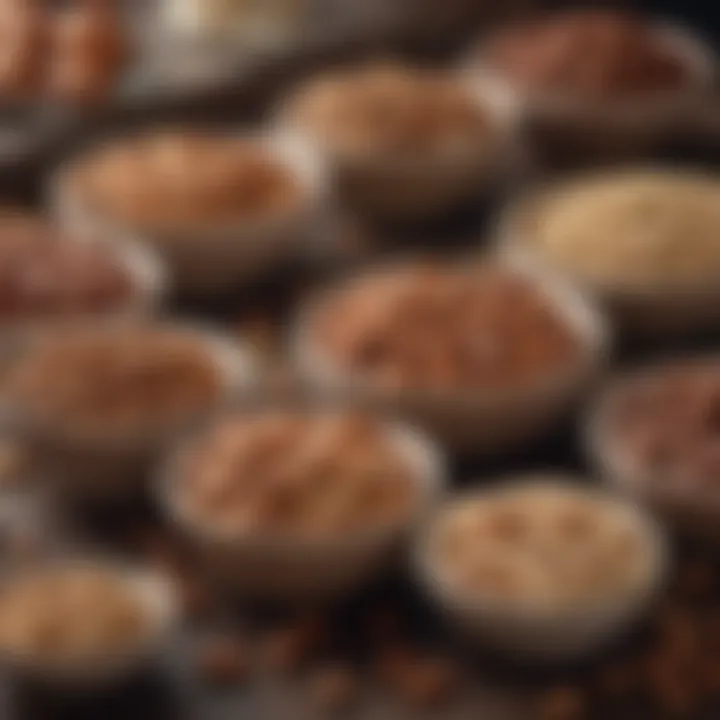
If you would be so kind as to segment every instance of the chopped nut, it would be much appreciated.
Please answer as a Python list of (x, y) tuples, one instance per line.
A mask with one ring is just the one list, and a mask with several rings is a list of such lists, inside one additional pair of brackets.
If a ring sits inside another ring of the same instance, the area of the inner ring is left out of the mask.
[(429, 659), (414, 659), (403, 669), (397, 689), (408, 704), (422, 708), (442, 705), (453, 699), (458, 690), (460, 682), (460, 674), (458, 668), (452, 663), (448, 661)]
[(354, 702), (358, 693), (358, 679), (355, 672), (350, 668), (342, 666), (332, 666), (319, 670), (313, 679), (311, 687), (311, 693), (314, 707), (320, 712), (333, 714), (347, 710)]
[(539, 720), (578, 720), (586, 715), (586, 700), (581, 690), (569, 687), (559, 687), (551, 690), (541, 697), (537, 709)]
[(375, 674), (382, 683), (392, 688), (396, 688), (401, 684), (408, 673), (413, 661), (413, 653), (409, 648), (399, 644), (392, 644), (382, 648), (379, 653), (375, 661)]
[(250, 662), (247, 648), (238, 638), (220, 637), (208, 641), (201, 650), (199, 664), (201, 675), (206, 682), (217, 685), (228, 685), (242, 683), (247, 680), (250, 667)]
[(637, 684), (637, 674), (630, 663), (620, 661), (603, 668), (599, 672), (597, 680), (597, 686), (600, 693), (607, 698), (618, 699), (627, 695), (632, 691)]
[(322, 648), (327, 639), (327, 629), (325, 621), (313, 616), (301, 619), (288, 627), (270, 633), (264, 642), (263, 656), (266, 667), (272, 671), (284, 673), (293, 673), (298, 671), (308, 662), (312, 655)]
[(679, 582), (681, 591), (694, 598), (699, 598), (706, 597), (712, 589), (716, 578), (716, 568), (710, 560), (696, 559), (696, 560), (688, 562), (682, 568)]

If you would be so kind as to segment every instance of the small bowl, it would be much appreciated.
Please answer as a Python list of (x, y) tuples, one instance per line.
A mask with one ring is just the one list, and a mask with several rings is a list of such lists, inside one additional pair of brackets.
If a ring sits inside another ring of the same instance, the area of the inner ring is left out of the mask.
[(257, 133), (243, 135), (264, 145), (294, 173), (305, 194), (305, 201), (296, 209), (270, 217), (239, 221), (231, 226), (214, 227), (205, 223), (203, 231), (180, 228), (176, 231), (154, 232), (138, 227), (127, 227), (120, 220), (105, 216), (93, 209), (68, 180), (74, 167), (73, 160), (61, 167), (52, 180), (50, 190), (53, 207), (61, 225), (71, 232), (96, 234), (111, 238), (134, 237), (155, 249), (166, 262), (173, 275), (173, 285), (178, 292), (195, 296), (215, 295), (255, 281), (280, 264), (284, 265), (313, 247), (324, 230), (325, 212), (331, 187), (322, 160), (309, 144), (289, 133)]
[[(649, 515), (633, 504), (598, 489), (583, 487), (574, 477), (549, 481), (543, 476), (512, 479), (512, 488), (549, 486), (591, 498), (617, 503), (618, 510), (626, 514), (645, 538), (650, 570), (648, 582), (629, 595), (612, 602), (602, 599), (571, 610), (566, 607), (551, 609), (519, 604), (500, 603), (489, 598), (466, 597), (453, 590), (444, 580), (442, 570), (434, 566), (429, 555), (429, 545), (434, 527), (433, 520), (423, 531), (418, 539), (413, 557), (413, 566), (419, 583), (468, 641), (489, 647), (514, 660), (542, 663), (562, 663), (592, 654), (611, 644), (634, 625), (649, 608), (662, 587), (670, 566), (670, 553), (662, 528)], [(470, 491), (440, 510), (435, 522), (444, 513), (470, 499), (504, 492), (508, 486), (504, 484), (498, 487)]]
[[(133, 498), (145, 488), (147, 472), (164, 448), (191, 425), (202, 422), (229, 404), (250, 398), (254, 392), (259, 376), (251, 355), (241, 344), (218, 332), (205, 327), (163, 322), (157, 328), (186, 333), (206, 346), (222, 380), (222, 394), (199, 416), (171, 428), (159, 428), (157, 432), (144, 435), (133, 433), (122, 436), (101, 433), (90, 435), (68, 425), (60, 426), (54, 423), (46, 423), (24, 412), (23, 408), (7, 401), (5, 410), (7, 427), (28, 447), (31, 469), (30, 474), (62, 500), (95, 501), (114, 501)], [(92, 324), (87, 328), (92, 332), (114, 332), (117, 327)]]
[[(582, 351), (573, 366), (558, 369), (557, 373), (512, 391), (443, 392), (418, 389), (393, 392), (373, 385), (372, 381), (340, 368), (323, 350), (311, 341), (311, 328), (316, 315), (333, 295), (321, 295), (303, 309), (296, 323), (292, 339), (293, 356), (301, 377), (313, 396), (403, 418), (435, 437), (453, 452), (478, 456), (496, 455), (510, 451), (540, 437), (567, 414), (602, 374), (609, 354), (609, 332), (603, 318), (587, 300), (570, 285), (548, 273), (544, 274), (518, 266), (515, 271), (535, 284), (582, 341)], [(393, 272), (391, 267), (380, 272)]]
[(466, 83), (462, 77), (458, 79), (478, 107), (487, 113), (491, 124), (487, 137), (479, 138), (475, 152), (447, 153), (424, 157), (417, 154), (405, 159), (344, 151), (330, 146), (325, 138), (296, 126), (291, 116), (292, 100), (280, 107), (277, 113), (277, 122), (282, 127), (290, 127), (292, 131), (306, 135), (326, 159), (335, 180), (340, 198), (359, 213), (379, 219), (397, 221), (413, 221), (441, 215), (463, 205), (491, 195), (507, 182), (525, 159), (519, 137), (517, 107), (512, 93), (495, 81)]
[[(625, 283), (593, 282), (568, 275), (567, 280), (578, 286), (604, 308), (623, 334), (635, 338), (639, 337), (658, 340), (694, 334), (720, 326), (720, 278), (713, 281), (666, 284), (640, 287)], [(534, 245), (533, 219), (544, 202), (580, 180), (596, 177), (582, 173), (559, 184), (532, 191), (512, 204), (501, 217), (495, 240), (497, 252), (510, 266), (534, 267), (542, 271), (558, 272)]]
[[(101, 246), (106, 245), (120, 265), (128, 274), (133, 289), (124, 303), (106, 312), (100, 313), (81, 313), (79, 320), (84, 321), (106, 318), (110, 322), (131, 321), (157, 315), (161, 310), (170, 288), (170, 279), (164, 263), (153, 249), (135, 240), (127, 238), (108, 241), (86, 236), (64, 238), (62, 242), (96, 244)], [(72, 326), (78, 318), (67, 317), (36, 320), (32, 317), (5, 324), (0, 319), (0, 326), (6, 338), (12, 336), (22, 343), (27, 336), (31, 337), (55, 330), (64, 325)]]
[[(585, 446), (588, 456), (603, 478), (615, 489), (652, 509), (682, 534), (698, 537), (716, 543), (720, 538), (720, 500), (717, 496), (686, 493), (679, 489), (672, 489), (656, 482), (653, 475), (628, 448), (623, 448), (613, 441), (611, 429), (611, 413), (614, 403), (627, 389), (660, 376), (675, 365), (670, 363), (660, 363), (644, 369), (632, 371), (614, 379), (604, 388), (590, 410), (585, 427)], [(694, 363), (699, 369), (708, 364), (718, 365), (718, 358), (699, 357), (682, 363), (689, 367)]]
[(568, 155), (574, 160), (619, 158), (644, 154), (671, 138), (690, 116), (700, 110), (711, 95), (716, 81), (716, 56), (712, 48), (690, 31), (678, 25), (665, 22), (653, 22), (652, 27), (655, 35), (662, 45), (685, 64), (691, 76), (687, 86), (671, 90), (652, 97), (621, 101), (585, 102), (577, 98), (544, 92), (520, 91), (484, 58), (482, 47), (463, 63), (463, 69), (483, 82), (489, 77), (507, 86), (519, 96), (526, 124), (542, 145), (564, 157)]
[(291, 536), (263, 535), (229, 536), (207, 523), (200, 522), (183, 507), (176, 490), (196, 447), (193, 440), (180, 445), (164, 464), (159, 475), (157, 489), (161, 508), (198, 551), (203, 565), (219, 585), (235, 596), (294, 603), (325, 601), (345, 596), (380, 574), (397, 559), (406, 540), (435, 501), (446, 483), (446, 470), (443, 457), (432, 441), (404, 426), (387, 423), (386, 432), (413, 472), (418, 494), (417, 508), (411, 520), (398, 525), (379, 527), (345, 537), (334, 536), (321, 540), (305, 540)]
[(120, 683), (160, 661), (172, 638), (180, 620), (180, 606), (173, 584), (154, 571), (118, 563), (91, 559), (45, 559), (39, 564), (7, 572), (0, 588), (46, 569), (79, 567), (106, 571), (110, 569), (133, 593), (149, 619), (150, 631), (134, 645), (122, 651), (89, 657), (54, 661), (7, 651), (0, 651), (0, 662), (12, 679), (59, 691), (95, 690)]

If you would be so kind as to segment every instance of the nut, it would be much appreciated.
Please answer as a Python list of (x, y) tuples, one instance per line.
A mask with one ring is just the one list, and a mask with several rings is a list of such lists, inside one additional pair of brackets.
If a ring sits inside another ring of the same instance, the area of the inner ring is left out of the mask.
[(581, 10), (568, 11), (545, 20), (534, 21), (510, 28), (491, 40), (483, 58), (517, 85), (535, 92), (544, 92), (592, 102), (621, 100), (651, 96), (681, 87), (689, 81), (689, 70), (678, 56), (666, 47), (653, 28), (634, 16), (610, 10)]
[(323, 714), (336, 714), (347, 710), (357, 700), (358, 690), (358, 679), (356, 673), (349, 667), (337, 665), (323, 668), (316, 672), (311, 684), (311, 696), (313, 705), (317, 711)]
[(205, 643), (200, 652), (199, 666), (201, 675), (206, 682), (215, 685), (235, 685), (245, 682), (248, 678), (251, 664), (247, 647), (238, 638), (218, 637), (210, 640)]
[(67, 178), (73, 193), (96, 213), (132, 229), (155, 233), (160, 237), (170, 237), (176, 232), (186, 235), (188, 230), (207, 231), (207, 227), (224, 229), (242, 222), (255, 222), (294, 210), (302, 199), (303, 192), (294, 170), (268, 144), (258, 140), (232, 138), (210, 133), (170, 131), (117, 141), (95, 151), (71, 167)]
[(296, 620), (293, 624), (270, 633), (265, 639), (262, 653), (265, 665), (270, 671), (288, 674), (295, 673), (305, 666), (314, 654), (321, 650), (326, 643), (328, 630), (325, 621), (315, 616), (309, 616)]
[(539, 700), (537, 708), (537, 717), (541, 720), (578, 720), (586, 716), (586, 700), (582, 691), (576, 688), (568, 687), (557, 687), (546, 692)]
[(497, 268), (454, 268), (439, 264), (405, 266), (377, 274), (365, 275), (337, 288), (317, 314), (311, 332), (311, 340), (342, 370), (391, 391), (426, 389), (437, 391), (464, 391), (524, 387), (573, 364), (581, 351), (579, 339), (560, 313), (528, 279)]
[(8, 394), (22, 413), (51, 426), (55, 424), (92, 437), (98, 434), (149, 433), (176, 427), (202, 416), (217, 405), (222, 389), (222, 379), (214, 358), (202, 340), (190, 333), (160, 328), (117, 328), (115, 332), (107, 332), (104, 328), (93, 327), (51, 336), (29, 349), (8, 377)]
[(454, 698), (459, 690), (460, 680), (460, 671), (452, 662), (439, 659), (414, 658), (403, 668), (398, 678), (399, 682), (396, 688), (405, 702), (414, 707), (425, 708), (435, 707), (446, 704)]
[(444, 156), (448, 153), (476, 152), (478, 146), (486, 141), (490, 124), (486, 112), (460, 84), (437, 73), (397, 66), (364, 68), (344, 73), (337, 73), (314, 80), (300, 90), (292, 100), (288, 114), (293, 122), (342, 155), (346, 153), (363, 158), (373, 157)]
[(194, 446), (193, 459), (185, 475), (181, 491), (185, 506), (200, 520), (233, 535), (251, 534), (255, 532), (276, 533), (285, 537), (325, 538), (373, 527), (394, 526), (405, 521), (417, 500), (413, 479), (404, 459), (388, 436), (386, 427), (371, 418), (351, 413), (325, 412), (306, 414), (289, 411), (270, 411), (252, 415), (240, 415), (225, 419), (213, 428)]

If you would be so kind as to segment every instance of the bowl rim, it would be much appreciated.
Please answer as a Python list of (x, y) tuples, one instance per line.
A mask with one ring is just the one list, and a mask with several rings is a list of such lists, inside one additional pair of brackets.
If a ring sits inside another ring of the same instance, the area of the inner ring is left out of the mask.
[(533, 226), (538, 214), (546, 203), (554, 198), (560, 197), (569, 189), (586, 186), (598, 182), (622, 181), (627, 178), (669, 178), (681, 171), (681, 177), (712, 180), (716, 178), (712, 172), (691, 166), (675, 167), (668, 163), (634, 163), (620, 167), (573, 171), (560, 178), (547, 181), (522, 193), (502, 209), (496, 219), (492, 242), (495, 252), (512, 266), (518, 265), (535, 266), (542, 271), (551, 272), (564, 278), (594, 297), (622, 302), (649, 302), (667, 300), (669, 295), (674, 299), (681, 300), (700, 301), (720, 296), (719, 274), (715, 279), (709, 278), (702, 281), (690, 280), (670, 283), (656, 282), (643, 284), (584, 277), (580, 274), (558, 268), (537, 245)]
[[(180, 483), (187, 477), (186, 464), (197, 445), (202, 443), (207, 434), (229, 420), (249, 413), (241, 410), (227, 413), (206, 424), (200, 432), (194, 432), (178, 443), (160, 464), (153, 487), (155, 497), (165, 516), (194, 540), (219, 548), (238, 548), (258, 552), (279, 552), (292, 557), (309, 554), (320, 555), (346, 552), (353, 548), (369, 547), (386, 541), (393, 536), (417, 525), (443, 494), (449, 482), (448, 462), (438, 443), (426, 434), (405, 423), (397, 422), (376, 414), (369, 414), (395, 446), (410, 469), (417, 496), (411, 513), (396, 522), (379, 524), (343, 535), (334, 533), (326, 537), (306, 537), (291, 533), (240, 533), (224, 532), (209, 521), (204, 521), (184, 509), (178, 496)], [(337, 414), (339, 409), (332, 407), (288, 409), (281, 405), (281, 411), (299, 415)], [(260, 410), (260, 415), (271, 408), (264, 405)]]
[[(595, 620), (609, 622), (621, 617), (638, 607), (649, 604), (664, 584), (672, 564), (672, 552), (665, 529), (657, 519), (640, 504), (606, 487), (586, 484), (586, 477), (564, 471), (545, 470), (500, 477), (495, 485), (475, 487), (456, 493), (440, 507), (419, 533), (413, 546), (412, 559), (413, 570), (420, 583), (430, 594), (451, 612), (480, 617), (513, 620), (524, 625), (546, 626), (583, 624)], [(621, 595), (611, 598), (597, 596), (570, 608), (562, 603), (554, 607), (505, 602), (476, 593), (462, 594), (449, 588), (430, 556), (430, 545), (439, 520), (468, 501), (530, 489), (538, 488), (561, 491), (598, 502), (623, 513), (642, 534), (648, 554), (648, 581)]]
[[(177, 423), (167, 423), (155, 431), (148, 433), (146, 428), (141, 427), (117, 434), (102, 427), (90, 428), (73, 427), (59, 419), (43, 418), (41, 413), (27, 410), (20, 399), (13, 400), (9, 390), (4, 393), (0, 407), (1, 424), (18, 437), (41, 437), (73, 447), (112, 451), (124, 451), (130, 448), (166, 443), (187, 425), (192, 425), (206, 415), (212, 415), (229, 402), (251, 396), (261, 385), (261, 371), (249, 347), (243, 340), (208, 324), (170, 319), (138, 318), (137, 323), (91, 319), (75, 325), (70, 331), (82, 336), (115, 336), (119, 333), (142, 330), (188, 337), (196, 344), (220, 381), (217, 395), (208, 404), (207, 408), (197, 413), (191, 413)], [(6, 346), (5, 351), (16, 353), (10, 361), (9, 373), (27, 357), (35, 352), (42, 352), (44, 344), (52, 345), (63, 342), (63, 334), (59, 328), (32, 338), (16, 339), (11, 349)]]
[(566, 279), (546, 269), (523, 264), (509, 265), (487, 256), (456, 260), (441, 266), (451, 271), (472, 272), (477, 269), (503, 273), (528, 280), (581, 344), (581, 350), (570, 366), (559, 368), (548, 376), (532, 379), (523, 385), (503, 390), (492, 389), (470, 390), (460, 388), (437, 391), (421, 387), (397, 390), (384, 388), (369, 377), (340, 367), (311, 340), (312, 324), (337, 291), (341, 293), (349, 284), (377, 274), (387, 275), (412, 266), (412, 262), (398, 261), (377, 265), (354, 273), (321, 289), (300, 307), (290, 331), (290, 351), (295, 365), (312, 389), (375, 395), (411, 405), (420, 403), (435, 407), (462, 408), (495, 408), (515, 403), (520, 404), (545, 393), (555, 395), (583, 380), (588, 373), (605, 366), (611, 351), (611, 333), (609, 324), (598, 306)]
[[(423, 176), (452, 172), (477, 165), (496, 166), (519, 151), (522, 145), (521, 130), (521, 107), (516, 94), (506, 85), (491, 77), (480, 79), (460, 73), (448, 74), (445, 80), (461, 90), (475, 109), (482, 112), (489, 122), (487, 132), (474, 143), (464, 143), (462, 148), (424, 154), (414, 152), (398, 155), (352, 151), (328, 140), (309, 128), (305, 128), (294, 119), (293, 110), (298, 98), (317, 82), (332, 75), (325, 73), (319, 73), (300, 83), (286, 96), (277, 103), (271, 114), (276, 127), (285, 128), (304, 137), (337, 167), (412, 178), (419, 174)], [(426, 68), (396, 63), (389, 65), (420, 73), (428, 73)], [(340, 78), (351, 79), (359, 70), (355, 68), (342, 68)], [(378, 64), (368, 63), (360, 69), (371, 70)]]
[[(508, 86), (519, 96), (525, 115), (544, 115), (577, 118), (601, 123), (609, 119), (630, 121), (637, 120), (652, 121), (658, 117), (682, 108), (689, 98), (702, 95), (713, 87), (718, 77), (717, 61), (718, 57), (710, 43), (686, 24), (668, 18), (652, 17), (644, 21), (660, 46), (664, 46), (670, 55), (683, 62), (689, 73), (688, 81), (681, 86), (668, 89), (650, 96), (617, 100), (599, 99), (595, 101), (577, 98), (559, 91), (551, 92), (541, 90), (521, 89), (497, 67), (493, 67), (487, 56), (489, 38), (481, 39), (462, 61), (461, 66), (468, 72), (493, 78), (497, 82)], [(565, 12), (579, 12), (571, 8)], [(555, 16), (562, 16), (563, 12), (559, 11)]]
[(67, 682), (88, 681), (100, 678), (107, 678), (130, 671), (138, 664), (153, 655), (166, 638), (171, 637), (181, 621), (180, 601), (177, 590), (170, 578), (158, 570), (99, 552), (81, 554), (71, 551), (55, 556), (47, 556), (34, 564), (3, 570), (0, 576), (0, 592), (25, 578), (37, 576), (48, 570), (96, 569), (101, 572), (109, 573), (127, 588), (131, 590), (138, 607), (142, 606), (148, 620), (146, 632), (121, 653), (92, 653), (74, 658), (38, 658), (34, 652), (13, 651), (7, 648), (0, 649), (0, 659), (13, 668), (56, 681)]
[(684, 491), (681, 486), (667, 487), (654, 481), (654, 474), (649, 468), (643, 468), (629, 446), (624, 452), (612, 430), (611, 414), (614, 404), (628, 390), (646, 383), (654, 383), (676, 369), (713, 368), (720, 370), (720, 354), (714, 351), (685, 356), (665, 358), (623, 371), (608, 379), (588, 408), (583, 423), (583, 443), (586, 455), (599, 470), (607, 483), (618, 491), (626, 493), (642, 501), (682, 511), (714, 514), (720, 511), (720, 496)]
[(276, 211), (224, 222), (215, 226), (203, 220), (192, 226), (164, 227), (143, 227), (106, 213), (86, 202), (80, 192), (70, 181), (76, 168), (105, 147), (116, 147), (143, 138), (161, 137), (176, 133), (193, 133), (198, 127), (184, 126), (154, 127), (112, 135), (103, 142), (93, 144), (62, 162), (51, 175), (48, 186), (50, 202), (57, 215), (71, 225), (78, 223), (123, 236), (134, 236), (160, 246), (177, 247), (198, 245), (208, 251), (229, 244), (235, 246), (240, 238), (269, 234), (286, 225), (294, 226), (306, 213), (312, 215), (327, 203), (331, 195), (332, 185), (325, 159), (306, 138), (285, 128), (235, 128), (218, 131), (217, 136), (222, 138), (249, 141), (265, 147), (294, 177), (302, 190), (298, 202), (280, 212)]

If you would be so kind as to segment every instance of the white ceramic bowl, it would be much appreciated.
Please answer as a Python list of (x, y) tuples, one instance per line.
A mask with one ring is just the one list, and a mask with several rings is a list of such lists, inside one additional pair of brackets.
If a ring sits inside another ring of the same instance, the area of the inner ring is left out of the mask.
[[(565, 416), (590, 388), (603, 371), (609, 352), (609, 333), (603, 318), (586, 299), (568, 284), (551, 275), (517, 268), (516, 272), (531, 279), (580, 339), (583, 349), (573, 364), (553, 374), (511, 391), (464, 391), (444, 392), (419, 389), (393, 392), (375, 385), (368, 379), (339, 367), (310, 337), (315, 314), (322, 309), (324, 303), (332, 301), (332, 292), (320, 296), (302, 311), (296, 325), (292, 345), (296, 365), (311, 395), (333, 402), (347, 403), (402, 418), (421, 428), (456, 452), (481, 456), (507, 452), (539, 437)], [(380, 272), (393, 272), (391, 267)]]
[(0, 662), (13, 679), (33, 682), (58, 690), (93, 690), (123, 681), (161, 660), (178, 626), (181, 614), (179, 601), (173, 584), (155, 572), (110, 561), (80, 558), (56, 558), (44, 560), (39, 564), (8, 572), (0, 582), (0, 588), (22, 578), (27, 574), (34, 575), (45, 568), (84, 567), (112, 571), (132, 593), (148, 616), (148, 633), (122, 651), (89, 657), (56, 659), (46, 658), (0, 650)]
[(270, 153), (292, 171), (302, 187), (304, 201), (288, 212), (251, 220), (243, 219), (230, 226), (214, 227), (208, 224), (202, 232), (179, 229), (165, 233), (151, 232), (139, 227), (128, 227), (120, 220), (97, 213), (66, 179), (73, 169), (73, 161), (60, 168), (52, 180), (50, 188), (51, 200), (60, 223), (71, 233), (92, 233), (111, 238), (134, 237), (151, 246), (164, 258), (173, 275), (173, 285), (178, 292), (194, 296), (220, 293), (254, 281), (276, 266), (302, 256), (309, 248), (313, 248), (324, 230), (325, 214), (331, 187), (322, 159), (312, 147), (298, 136), (287, 133), (248, 132), (238, 136), (251, 139), (268, 148)]
[(483, 49), (477, 50), (463, 64), (463, 69), (484, 81), (489, 77), (509, 87), (518, 97), (526, 123), (553, 149), (566, 149), (579, 160), (586, 154), (595, 157), (610, 153), (613, 157), (643, 153), (671, 137), (686, 121), (703, 108), (711, 94), (716, 80), (716, 56), (713, 50), (699, 38), (683, 27), (663, 22), (655, 22), (652, 27), (657, 39), (688, 68), (690, 79), (686, 86), (648, 98), (618, 102), (587, 103), (577, 98), (544, 92), (521, 91), (483, 58)]
[(486, 136), (478, 138), (475, 149), (422, 155), (418, 153), (402, 159), (376, 154), (352, 152), (331, 145), (326, 139), (292, 122), (292, 99), (277, 110), (277, 121), (280, 126), (305, 135), (319, 150), (326, 159), (337, 186), (340, 198), (362, 214), (392, 220), (417, 220), (447, 212), (462, 204), (485, 197), (504, 186), (525, 159), (518, 131), (518, 114), (514, 96), (503, 86), (492, 80), (467, 82), (461, 77), (454, 78), (465, 87), (470, 97), (488, 115), (491, 124)]
[[(682, 488), (657, 482), (652, 472), (648, 470), (630, 448), (614, 440), (611, 423), (611, 410), (618, 398), (628, 389), (660, 377), (669, 369), (676, 367), (678, 363), (660, 363), (653, 366), (630, 372), (609, 382), (590, 409), (585, 428), (585, 446), (590, 459), (601, 475), (612, 487), (653, 509), (683, 534), (694, 535), (716, 543), (720, 538), (720, 497), (698, 492), (683, 492)], [(716, 366), (720, 363), (719, 357), (697, 357), (683, 360), (683, 367), (691, 367), (695, 364), (700, 368), (710, 363)]]
[(159, 475), (158, 490), (159, 502), (165, 513), (199, 552), (203, 565), (220, 586), (232, 594), (249, 598), (302, 603), (332, 599), (346, 595), (375, 577), (397, 560), (405, 542), (441, 492), (446, 482), (446, 470), (443, 457), (434, 444), (425, 437), (401, 425), (387, 424), (387, 433), (413, 474), (417, 492), (417, 506), (411, 519), (401, 524), (375, 528), (362, 532), (316, 540), (304, 540), (298, 537), (250, 534), (244, 537), (226, 534), (197, 518), (181, 501), (178, 484), (183, 481), (187, 462), (192, 456), (195, 445), (193, 440), (181, 445), (168, 459)]
[[(90, 434), (81, 432), (70, 424), (47, 423), (27, 412), (22, 406), (5, 403), (6, 422), (13, 434), (28, 446), (32, 476), (62, 499), (74, 499), (88, 501), (130, 498), (145, 487), (147, 472), (164, 448), (191, 425), (203, 422), (228, 404), (252, 398), (259, 377), (250, 354), (241, 344), (222, 334), (203, 327), (164, 322), (157, 325), (159, 329), (181, 332), (198, 339), (208, 350), (222, 383), (221, 396), (199, 416), (184, 420), (173, 427), (163, 427), (150, 434), (132, 434), (121, 436), (101, 432)], [(87, 328), (90, 332), (113, 333), (118, 328), (93, 324)], [(33, 351), (31, 343), (26, 351)]]
[(524, 604), (500, 603), (488, 597), (484, 599), (477, 594), (465, 596), (450, 587), (441, 568), (435, 566), (429, 550), (434, 524), (440, 515), (468, 499), (504, 492), (508, 484), (468, 492), (439, 510), (438, 516), (420, 533), (414, 552), (413, 563), (418, 582), (467, 641), (489, 647), (513, 659), (541, 663), (571, 661), (599, 650), (610, 644), (637, 622), (652, 603), (662, 586), (669, 568), (669, 550), (662, 528), (646, 513), (633, 504), (602, 490), (584, 487), (571, 477), (550, 481), (545, 476), (510, 478), (511, 487), (540, 486), (560, 487), (583, 496), (616, 503), (618, 511), (626, 514), (645, 539), (649, 566), (648, 581), (633, 592), (611, 601), (605, 598), (587, 602), (571, 610), (566, 607), (551, 609)]
[[(621, 331), (629, 336), (659, 339), (690, 334), (720, 326), (720, 278), (708, 281), (639, 286), (621, 282), (593, 281), (568, 274), (567, 279), (596, 300), (605, 309)], [(597, 176), (582, 173), (575, 178), (532, 191), (509, 206), (500, 220), (495, 239), (496, 248), (502, 259), (512, 266), (535, 268), (542, 272), (559, 272), (537, 247), (533, 221), (543, 202), (580, 181), (586, 181)], [(611, 170), (607, 177), (614, 175)]]

